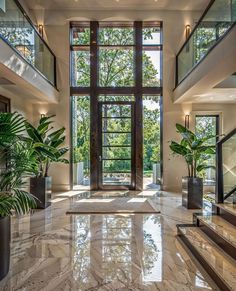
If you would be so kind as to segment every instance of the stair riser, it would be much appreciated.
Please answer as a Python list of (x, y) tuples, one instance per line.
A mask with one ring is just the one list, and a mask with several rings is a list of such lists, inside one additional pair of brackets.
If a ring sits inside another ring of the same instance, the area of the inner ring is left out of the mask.
[(224, 210), (225, 209), (219, 208), (217, 206), (217, 214), (221, 216), (224, 219), (233, 225), (236, 226), (236, 216), (235, 216), (232, 214)]
[(220, 247), (230, 256), (236, 260), (236, 248), (223, 238), (220, 236), (210, 228), (199, 220), (198, 220), (197, 224), (204, 233), (208, 236)]
[(188, 248), (194, 256), (202, 266), (215, 283), (220, 289), (220, 290), (229, 291), (231, 290), (229, 288), (224, 282), (211, 267), (208, 263), (201, 255), (186, 237), (177, 226), (178, 232), (178, 236), (181, 240)]

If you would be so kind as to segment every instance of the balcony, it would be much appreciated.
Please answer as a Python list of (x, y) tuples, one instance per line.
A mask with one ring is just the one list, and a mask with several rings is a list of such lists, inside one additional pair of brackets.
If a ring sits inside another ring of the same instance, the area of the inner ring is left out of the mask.
[[(174, 92), (174, 101), (177, 103), (181, 101), (194, 101), (194, 97), (201, 97), (204, 93), (209, 102), (209, 96), (219, 93), (219, 89), (222, 82), (227, 83), (227, 81), (236, 72), (235, 51), (235, 41), (236, 29), (235, 25), (236, 15), (236, 0), (212, 0), (192, 32), (180, 50), (176, 57), (176, 86)], [(195, 98), (197, 102), (201, 102), (201, 98)], [(235, 90), (235, 86), (232, 88), (227, 88)], [(222, 94), (223, 90), (220, 91)]]
[(1, 77), (4, 77), (17, 86), (18, 91), (21, 86), (23, 91), (27, 88), (37, 100), (38, 99), (55, 103), (58, 97), (58, 92), (56, 89), (56, 57), (41, 36), (23, 9), (17, 1), (13, 0), (5, 0), (5, 9), (0, 9), (0, 45), (1, 49), (0, 54), (0, 59)]

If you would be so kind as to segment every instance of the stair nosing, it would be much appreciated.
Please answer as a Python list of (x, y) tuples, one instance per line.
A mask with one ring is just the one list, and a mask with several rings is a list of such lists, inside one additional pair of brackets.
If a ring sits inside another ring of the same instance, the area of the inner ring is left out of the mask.
[[(225, 209), (227, 208), (223, 207), (227, 205), (227, 203), (213, 203), (214, 206), (219, 208), (225, 211), (226, 212), (227, 212), (232, 215), (236, 217), (236, 212), (235, 212), (230, 209)], [(231, 204), (230, 202), (229, 204)]]
[[(226, 241), (235, 248), (236, 248), (236, 243), (232, 242), (226, 237), (220, 233), (215, 230), (212, 226), (212, 225), (207, 223), (207, 222), (203, 220), (204, 216), (204, 215), (199, 215), (199, 216), (196, 217), (202, 222), (202, 223), (208, 227), (216, 234)], [(224, 221), (224, 223), (225, 223), (232, 226), (233, 228), (234, 226), (232, 224), (220, 216), (218, 215), (214, 215), (216, 216), (220, 219)], [(209, 215), (205, 215), (206, 216), (211, 216)]]
[[(183, 226), (179, 225), (178, 227), (183, 236), (185, 237), (194, 249), (198, 254), (208, 265), (219, 278), (223, 281), (225, 285), (227, 285), (230, 290), (234, 290), (232, 287), (224, 277), (223, 274), (216, 269), (215, 268), (208, 260), (207, 262), (204, 256), (201, 252), (198, 247), (195, 246), (189, 238), (189, 237), (185, 235), (181, 228), (187, 229), (188, 228), (194, 229), (199, 235), (203, 237), (204, 240), (208, 242), (210, 246), (219, 252), (220, 256), (224, 257), (224, 258), (231, 266), (235, 268), (236, 267), (235, 260), (231, 257), (223, 250), (209, 237), (203, 232), (202, 232), (200, 228), (194, 225), (190, 226)], [(202, 266), (203, 268), (205, 267), (203, 266)]]

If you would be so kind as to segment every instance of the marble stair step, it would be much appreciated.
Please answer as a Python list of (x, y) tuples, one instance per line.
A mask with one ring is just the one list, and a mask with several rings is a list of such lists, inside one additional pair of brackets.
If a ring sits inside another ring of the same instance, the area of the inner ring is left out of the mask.
[(214, 205), (223, 210), (226, 212), (230, 213), (232, 215), (236, 216), (236, 204), (230, 203), (215, 203)]
[(228, 222), (220, 216), (218, 215), (206, 215), (202, 216), (197, 216), (200, 222), (208, 227), (218, 235), (221, 237), (235, 248), (235, 252), (236, 250), (236, 227), (230, 223)]
[(217, 213), (223, 218), (236, 227), (236, 205), (232, 203), (228, 203), (227, 202), (223, 203), (219, 203), (221, 204), (213, 203), (214, 208), (216, 208), (215, 211), (217, 208)]
[(230, 257), (222, 250), (208, 237), (203, 233), (199, 227), (193, 226), (184, 226), (178, 225), (178, 234), (185, 244), (186, 244), (197, 259), (212, 278), (214, 280), (221, 290), (236, 290), (236, 261)]

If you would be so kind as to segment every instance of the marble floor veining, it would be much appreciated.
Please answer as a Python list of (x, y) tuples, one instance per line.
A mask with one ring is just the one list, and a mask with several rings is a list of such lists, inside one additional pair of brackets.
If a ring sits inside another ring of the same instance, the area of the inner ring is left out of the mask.
[[(139, 193), (126, 193), (126, 195), (142, 197), (147, 197), (153, 201), (162, 212), (158, 214), (110, 214), (66, 215), (66, 211), (81, 197), (89, 199), (95, 194), (85, 191), (72, 191), (53, 195), (52, 206), (45, 210), (36, 211), (29, 215), (12, 219), (12, 235), (10, 271), (7, 277), (0, 282), (0, 291), (52, 291), (96, 291), (161, 290), (218, 290), (212, 281), (198, 265), (198, 268), (176, 237), (176, 223), (191, 223), (193, 211), (184, 209), (181, 205), (181, 195), (157, 191), (150, 191)], [(106, 191), (104, 197), (110, 196)], [(103, 199), (102, 192), (99, 199)], [(97, 192), (94, 197), (99, 197)]]

